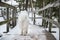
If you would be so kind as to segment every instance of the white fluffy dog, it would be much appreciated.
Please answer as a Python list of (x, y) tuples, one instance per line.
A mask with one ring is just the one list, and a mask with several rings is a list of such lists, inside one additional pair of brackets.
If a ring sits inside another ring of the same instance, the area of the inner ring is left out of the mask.
[(26, 35), (28, 31), (28, 27), (29, 23), (28, 18), (28, 12), (26, 11), (21, 11), (20, 13), (19, 11), (18, 22), (19, 26), (21, 30), (21, 34), (24, 35)]

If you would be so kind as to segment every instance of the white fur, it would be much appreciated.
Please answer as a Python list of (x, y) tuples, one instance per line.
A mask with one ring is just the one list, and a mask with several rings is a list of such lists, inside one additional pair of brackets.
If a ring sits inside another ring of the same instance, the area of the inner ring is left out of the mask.
[(28, 23), (29, 25), (28, 16), (28, 12), (26, 11), (21, 11), (20, 13), (19, 11), (18, 22), (19, 26), (21, 30), (21, 34), (24, 35), (26, 35), (28, 31)]

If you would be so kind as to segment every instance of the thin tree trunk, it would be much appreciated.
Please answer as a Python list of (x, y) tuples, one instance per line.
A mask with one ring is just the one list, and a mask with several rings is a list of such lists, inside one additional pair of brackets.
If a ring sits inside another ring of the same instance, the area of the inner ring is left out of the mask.
[(31, 8), (32, 14), (32, 18), (34, 26), (35, 24), (35, 14), (33, 8), (33, 2), (32, 1), (34, 0), (31, 0), (31, 4), (32, 10)]
[(27, 10), (28, 6), (28, 0), (26, 0), (26, 5), (25, 9)]
[(21, 12), (21, 3), (19, 3), (19, 8)]
[(31, 5), (32, 17), (32, 22), (33, 20), (33, 5), (32, 0), (31, 1)]
[[(13, 9), (12, 18), (16, 17), (16, 9)], [(12, 22), (13, 27), (15, 27), (16, 23), (16, 19), (13, 19)]]
[[(48, 13), (50, 13), (49, 18), (52, 19), (52, 8), (50, 8), (50, 12)], [(49, 22), (49, 32), (51, 32), (52, 25), (53, 24)]]
[[(15, 9), (13, 9), (12, 14), (12, 18), (16, 17), (15, 16)], [(15, 20), (13, 18), (12, 23), (12, 28), (14, 28), (15, 24)]]
[(34, 12), (34, 18), (33, 23), (35, 26), (35, 14)]
[[(45, 21), (46, 20), (42, 19), (42, 26), (46, 27), (45, 26)], [(43, 12), (43, 17), (45, 17), (45, 9)], [(45, 4), (44, 0), (43, 1), (43, 6), (44, 8)]]

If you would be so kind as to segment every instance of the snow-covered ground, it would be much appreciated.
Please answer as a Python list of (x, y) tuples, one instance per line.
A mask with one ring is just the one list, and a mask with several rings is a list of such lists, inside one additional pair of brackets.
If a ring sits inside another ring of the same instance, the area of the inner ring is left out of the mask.
[[(0, 40), (4, 40), (3, 38), (5, 38), (5, 40), (8, 40), (8, 39), (10, 40), (15, 37), (16, 35), (20, 35), (21, 34), (21, 29), (19, 28), (19, 26), (17, 26), (18, 24), (16, 25), (15, 28), (11, 29), (10, 32), (7, 33), (7, 36), (6, 33), (5, 34), (3, 33), (4, 32), (6, 31), (6, 24), (3, 25), (0, 25), (0, 32), (1, 34), (4, 34), (2, 37), (0, 37)], [(34, 35), (35, 34), (35, 35), (44, 34), (41, 32), (46, 29), (43, 28), (36, 25), (33, 25), (33, 21), (31, 19), (29, 19), (29, 27), (28, 27), (28, 33), (29, 35)], [(56, 33), (52, 33), (56, 37), (57, 40), (59, 40), (59, 28), (52, 28), (53, 31), (56, 31)], [(42, 19), (36, 19), (36, 24), (40, 24), (40, 25), (42, 24)], [(4, 21), (4, 19), (2, 17), (0, 17), (0, 21)], [(36, 17), (42, 17), (42, 16), (38, 16), (37, 14)], [(32, 16), (31, 14), (29, 15), (30, 18)], [(6, 37), (9, 37), (6, 39)], [(45, 40), (45, 39), (42, 39), (42, 40)], [(45, 37), (45, 36), (42, 36)], [(42, 37), (39, 37), (42, 38)], [(18, 21), (18, 20), (17, 21)], [(1, 39), (2, 38), (2, 39)]]
[[(2, 25), (0, 25), (0, 33), (2, 33), (6, 31), (6, 24)], [(3, 17), (0, 17), (0, 22), (5, 20), (3, 18)]]
[(52, 33), (55, 37), (57, 40), (59, 40), (59, 28), (52, 28), (52, 31), (56, 31), (56, 33)]

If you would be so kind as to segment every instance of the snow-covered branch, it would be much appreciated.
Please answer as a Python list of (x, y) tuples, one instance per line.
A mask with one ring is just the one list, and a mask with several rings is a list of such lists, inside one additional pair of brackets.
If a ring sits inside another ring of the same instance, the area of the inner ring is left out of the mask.
[(59, 3), (54, 2), (54, 3), (46, 5), (46, 6), (40, 9), (35, 11), (36, 12), (42, 11), (51, 7), (55, 7), (60, 5)]

